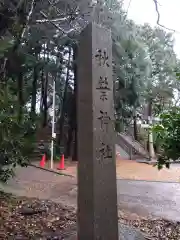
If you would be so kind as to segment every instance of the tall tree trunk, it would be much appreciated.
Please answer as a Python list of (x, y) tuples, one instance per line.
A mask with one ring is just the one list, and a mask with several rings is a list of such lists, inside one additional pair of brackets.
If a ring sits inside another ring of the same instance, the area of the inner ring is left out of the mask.
[(69, 47), (68, 60), (67, 71), (65, 85), (63, 100), (62, 105), (61, 115), (59, 121), (59, 133), (57, 142), (60, 147), (61, 145), (61, 144), (63, 136), (63, 130), (65, 115), (65, 108), (67, 96), (67, 93), (69, 81), (70, 66), (71, 56), (71, 47)]
[(72, 126), (73, 125), (71, 125), (68, 130), (68, 138), (66, 146), (65, 154), (65, 158), (69, 158), (71, 155), (71, 150), (73, 139), (73, 131), (74, 133)]
[(23, 104), (23, 77), (22, 72), (19, 72), (17, 84), (18, 94), (19, 109), (18, 116), (19, 122), (21, 122), (22, 116), (23, 112), (22, 114)]
[(137, 120), (136, 110), (134, 106), (133, 113), (133, 128), (134, 138), (137, 142), (138, 140), (138, 133)]
[[(150, 97), (148, 104), (148, 124), (150, 123), (149, 116), (151, 119), (152, 115), (152, 100)], [(148, 136), (147, 147), (148, 152), (150, 150), (149, 147), (150, 145), (149, 138)], [(149, 137), (149, 132), (148, 135)]]
[[(50, 72), (46, 71), (44, 84), (44, 88), (43, 101), (43, 127), (46, 127), (47, 123), (48, 111), (48, 106), (47, 101), (48, 93), (49, 77), (49, 73)], [(49, 44), (47, 43), (46, 51), (43, 53), (45, 53), (44, 56), (44, 58), (46, 54), (47, 56), (47, 62), (49, 62)]]
[[(154, 147), (153, 138), (153, 134), (151, 130), (149, 130), (148, 145), (148, 147), (150, 159), (149, 159), (150, 161), (154, 159), (153, 158), (155, 157)], [(148, 121), (150, 126), (152, 125), (152, 98), (151, 100), (150, 98), (148, 111), (149, 119)]]
[(73, 64), (74, 70), (74, 149), (72, 159), (74, 161), (78, 161), (77, 150), (78, 139), (77, 138), (77, 130), (78, 132), (77, 125), (77, 86), (78, 82), (77, 75), (77, 60), (78, 50), (77, 45), (74, 45), (73, 48), (73, 58), (74, 66)]
[(48, 85), (49, 81), (48, 77), (48, 73), (47, 71), (44, 84), (44, 88), (43, 101), (43, 127), (46, 127), (47, 123), (48, 109), (47, 99), (48, 95), (47, 97), (48, 93), (47, 95), (48, 91)]
[(43, 104), (44, 90), (44, 81), (45, 83), (44, 74), (44, 70), (42, 67), (41, 74), (41, 95), (40, 110), (41, 115), (42, 117), (44, 105)]
[(70, 104), (69, 102), (70, 108), (70, 110), (68, 116), (69, 116), (68, 129), (68, 137), (66, 147), (66, 157), (68, 157), (72, 156), (71, 154), (72, 146), (74, 151), (74, 148), (73, 142), (75, 135), (74, 137), (75, 132), (76, 122), (76, 112), (75, 114), (76, 106), (76, 101), (74, 93), (73, 93), (70, 99)]
[(37, 89), (38, 73), (38, 66), (37, 64), (34, 68), (33, 80), (32, 87), (32, 94), (31, 109), (31, 118), (34, 122), (35, 119), (36, 113), (36, 101)]
[[(74, 125), (73, 122), (74, 118), (73, 120), (73, 109), (71, 109), (71, 113), (69, 117), (68, 128), (68, 137), (66, 145), (65, 157), (67, 158), (71, 156), (71, 151), (73, 140)], [(72, 101), (71, 104), (73, 104)]]
[(138, 140), (138, 133), (137, 122), (137, 118), (135, 114), (133, 117), (133, 126), (134, 134), (134, 138), (137, 142)]

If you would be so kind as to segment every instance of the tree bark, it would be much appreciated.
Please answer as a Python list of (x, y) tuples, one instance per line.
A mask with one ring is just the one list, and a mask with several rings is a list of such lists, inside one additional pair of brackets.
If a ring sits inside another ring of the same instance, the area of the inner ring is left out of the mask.
[(46, 127), (47, 123), (48, 106), (47, 101), (48, 84), (49, 80), (48, 79), (48, 73), (47, 71), (44, 84), (44, 88), (43, 101), (43, 127)]
[(63, 130), (65, 115), (65, 108), (67, 96), (67, 93), (69, 81), (70, 66), (71, 56), (71, 47), (69, 47), (68, 58), (67, 72), (66, 77), (65, 86), (63, 99), (62, 106), (61, 115), (59, 121), (59, 133), (57, 141), (58, 145), (61, 146), (62, 140), (64, 133), (63, 135)]
[[(43, 85), (44, 91), (42, 99), (43, 101), (43, 127), (46, 127), (47, 124), (48, 110), (47, 98), (48, 92), (49, 77), (49, 73), (46, 69), (46, 72), (45, 77)], [(44, 52), (44, 59), (46, 54), (47, 56), (47, 63), (49, 60), (49, 45), (47, 42), (47, 46), (45, 51)]]
[(74, 127), (72, 123), (72, 120), (70, 120), (69, 124), (68, 135), (67, 144), (66, 145), (65, 158), (67, 158), (71, 156), (71, 150), (73, 139), (73, 135)]
[[(155, 156), (154, 148), (153, 139), (153, 134), (150, 128), (149, 130), (148, 145), (148, 147), (150, 158), (149, 160), (152, 161)], [(151, 98), (149, 102), (148, 115), (148, 122), (151, 127), (152, 123), (152, 100)]]
[(43, 114), (43, 108), (44, 108), (43, 104), (44, 90), (44, 81), (45, 83), (44, 74), (44, 70), (42, 67), (41, 74), (41, 97), (40, 108), (40, 112), (42, 116)]
[(36, 113), (36, 100), (37, 88), (38, 72), (38, 66), (37, 64), (34, 68), (33, 80), (32, 87), (32, 94), (31, 109), (31, 118), (34, 122), (35, 119)]
[[(152, 100), (150, 97), (148, 104), (148, 124), (150, 123), (149, 116), (151, 119), (152, 115)], [(149, 147), (150, 145), (149, 138), (149, 134), (148, 132), (148, 137), (147, 146), (147, 150), (150, 151)]]
[(20, 123), (22, 119), (22, 117), (23, 111), (22, 113), (23, 105), (23, 77), (22, 72), (19, 72), (18, 80), (17, 82), (18, 84), (17, 83), (18, 92), (18, 96), (19, 108), (18, 117)]
[(133, 117), (133, 124), (134, 134), (134, 138), (137, 142), (138, 140), (138, 133), (137, 122), (137, 118), (135, 114)]

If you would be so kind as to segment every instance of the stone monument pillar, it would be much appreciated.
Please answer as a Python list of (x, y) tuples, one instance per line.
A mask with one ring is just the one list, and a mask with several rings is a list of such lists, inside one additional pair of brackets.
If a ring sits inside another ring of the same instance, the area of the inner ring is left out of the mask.
[(81, 34), (80, 43), (78, 53), (78, 73), (77, 96), (77, 110), (78, 168), (78, 240), (118, 240), (117, 197), (116, 174), (115, 154), (114, 135), (115, 137), (114, 122), (113, 91), (112, 68), (112, 43), (110, 31), (96, 24), (90, 23)]

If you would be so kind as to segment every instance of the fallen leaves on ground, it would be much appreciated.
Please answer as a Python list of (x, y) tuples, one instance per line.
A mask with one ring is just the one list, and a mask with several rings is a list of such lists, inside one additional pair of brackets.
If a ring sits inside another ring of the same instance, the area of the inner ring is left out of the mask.
[[(71, 230), (76, 224), (76, 210), (72, 208), (61, 205), (48, 200), (42, 200), (31, 198), (21, 197), (17, 197), (7, 194), (0, 192), (0, 240), (38, 240), (63, 240), (67, 236), (67, 232)], [(119, 221), (133, 227), (140, 229), (147, 236), (147, 239), (160, 240), (180, 240), (180, 222), (171, 222), (167, 220), (161, 219), (156, 219), (132, 218), (131, 219), (121, 212), (119, 214)]]
[[(74, 209), (68, 207), (68, 208), (50, 201), (23, 197), (16, 197), (6, 194), (0, 193), (0, 239), (7, 240), (5, 239), (21, 240), (19, 239), (26, 240), (36, 239), (41, 240), (50, 239), (63, 240), (63, 232), (76, 222), (76, 214)], [(29, 214), (33, 209), (36, 213), (31, 212), (31, 214)]]
[(151, 239), (152, 240), (179, 240), (180, 238), (180, 222), (175, 222), (164, 219), (155, 219), (151, 218), (147, 219), (140, 217), (137, 216), (132, 218), (128, 216), (121, 211), (119, 213), (119, 221), (124, 224), (128, 225), (131, 227), (133, 227), (139, 230), (145, 235), (147, 240)]

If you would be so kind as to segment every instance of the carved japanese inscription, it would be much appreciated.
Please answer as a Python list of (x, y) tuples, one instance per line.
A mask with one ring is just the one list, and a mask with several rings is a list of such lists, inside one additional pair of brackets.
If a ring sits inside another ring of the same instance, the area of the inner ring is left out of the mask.
[(96, 89), (100, 91), (100, 99), (103, 101), (108, 100), (108, 92), (111, 90), (108, 84), (108, 79), (109, 78), (100, 76), (99, 78), (98, 85)]
[(107, 54), (106, 50), (98, 49), (96, 54), (95, 57), (100, 67), (101, 66), (105, 66), (109, 67), (110, 65), (109, 64), (109, 60), (108, 62), (109, 58)]
[(101, 145), (102, 145), (100, 149), (100, 154), (103, 159), (111, 159), (112, 157), (112, 150), (111, 146), (102, 142)]
[[(102, 102), (104, 102), (99, 112), (99, 116), (97, 116), (97, 118), (100, 122), (100, 128), (102, 132), (108, 134), (108, 129), (109, 125), (111, 122), (111, 117), (110, 117), (108, 112), (107, 111), (103, 111), (104, 107), (103, 105), (107, 103), (105, 102), (108, 101), (108, 95), (110, 91), (112, 91), (109, 84), (109, 80), (106, 73), (108, 70), (110, 66), (109, 63), (109, 57), (107, 51), (102, 49), (97, 49), (95, 56), (96, 62), (97, 62), (97, 66), (99, 69), (100, 74), (102, 72), (103, 74), (98, 77), (97, 85), (96, 90), (98, 91), (97, 94), (99, 94), (99, 97)], [(109, 144), (107, 142), (106, 144), (106, 139), (103, 137), (102, 141), (101, 146), (99, 149), (99, 153), (98, 154), (101, 161), (103, 161), (107, 159), (112, 159), (112, 150)]]
[(102, 130), (107, 132), (108, 130), (108, 125), (111, 120), (110, 115), (109, 117), (107, 112), (102, 112), (104, 111), (100, 110), (100, 116), (97, 118), (100, 120), (101, 128)]

